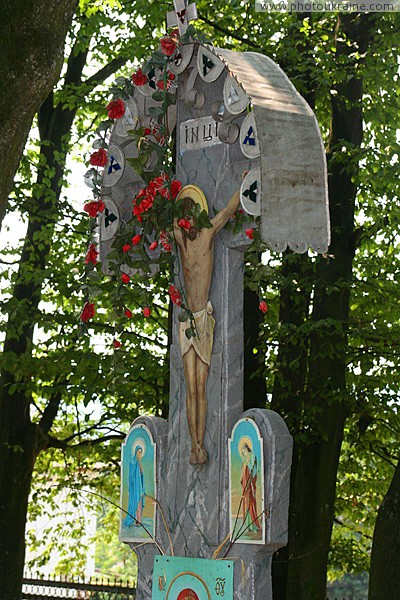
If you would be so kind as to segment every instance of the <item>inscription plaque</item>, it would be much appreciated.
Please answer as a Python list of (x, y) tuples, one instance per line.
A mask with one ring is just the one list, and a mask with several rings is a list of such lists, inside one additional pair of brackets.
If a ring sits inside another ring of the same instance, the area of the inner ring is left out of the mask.
[(212, 116), (207, 116), (196, 119), (192, 119), (182, 122), (180, 125), (181, 152), (188, 150), (198, 149), (207, 147), (222, 143), (218, 137), (218, 131), (219, 123), (214, 120)]

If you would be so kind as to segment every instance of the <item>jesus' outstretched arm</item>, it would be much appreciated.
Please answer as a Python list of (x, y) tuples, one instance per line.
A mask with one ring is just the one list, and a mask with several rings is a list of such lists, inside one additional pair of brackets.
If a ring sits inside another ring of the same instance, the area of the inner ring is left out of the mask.
[(239, 206), (240, 202), (240, 193), (238, 190), (232, 197), (225, 208), (218, 212), (218, 213), (211, 221), (213, 227), (213, 231), (214, 235), (220, 231), (225, 225), (230, 217), (235, 213)]

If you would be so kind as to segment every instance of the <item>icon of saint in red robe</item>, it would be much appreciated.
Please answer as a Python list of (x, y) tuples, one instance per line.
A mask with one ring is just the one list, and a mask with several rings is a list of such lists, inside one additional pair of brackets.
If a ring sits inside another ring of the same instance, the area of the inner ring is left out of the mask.
[(242, 517), (243, 521), (241, 529), (242, 534), (250, 532), (261, 533), (261, 527), (257, 510), (257, 502), (256, 498), (257, 486), (257, 459), (252, 451), (251, 445), (251, 441), (248, 439), (240, 444), (240, 451), (242, 462), (240, 483), (242, 487)]

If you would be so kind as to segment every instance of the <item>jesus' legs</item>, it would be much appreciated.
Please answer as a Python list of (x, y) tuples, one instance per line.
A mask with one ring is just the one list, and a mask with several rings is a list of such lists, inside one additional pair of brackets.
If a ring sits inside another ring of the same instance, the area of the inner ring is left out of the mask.
[(196, 362), (197, 356), (193, 348), (191, 348), (183, 355), (183, 361), (186, 389), (186, 409), (190, 436), (191, 438), (191, 445), (190, 464), (197, 464), (197, 456), (196, 452), (197, 438), (197, 420), (196, 375)]
[(200, 464), (206, 463), (208, 457), (203, 445), (206, 424), (207, 408), (206, 388), (209, 366), (201, 360), (199, 356), (196, 355), (196, 385), (197, 407), (196, 423), (197, 427), (197, 443), (196, 448), (197, 462)]

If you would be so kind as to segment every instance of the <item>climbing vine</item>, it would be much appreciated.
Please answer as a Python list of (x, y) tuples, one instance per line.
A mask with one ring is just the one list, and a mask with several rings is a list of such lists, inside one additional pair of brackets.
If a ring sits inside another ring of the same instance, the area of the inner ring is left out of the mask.
[[(127, 160), (144, 181), (144, 186), (132, 199), (132, 218), (117, 233), (110, 252), (107, 256), (107, 266), (115, 284), (113, 296), (113, 310), (116, 326), (113, 344), (116, 349), (121, 346), (118, 336), (125, 323), (133, 314), (129, 305), (129, 286), (134, 284), (139, 292), (144, 317), (149, 317), (152, 311), (153, 291), (150, 280), (156, 271), (166, 269), (169, 274), (168, 293), (172, 302), (181, 308), (178, 317), (180, 321), (191, 321), (185, 332), (188, 338), (196, 336), (196, 327), (193, 315), (188, 306), (180, 272), (175, 232), (179, 229), (185, 239), (192, 239), (200, 229), (212, 227), (208, 212), (199, 205), (179, 195), (183, 184), (174, 177), (173, 137), (169, 121), (169, 108), (176, 103), (176, 78), (170, 67), (179, 46), (190, 41), (204, 42), (204, 36), (191, 25), (183, 36), (179, 37), (177, 29), (160, 39), (159, 47), (151, 56), (144, 66), (132, 74), (130, 78), (118, 77), (111, 89), (112, 99), (106, 107), (107, 118), (99, 124), (90, 159), (90, 168), (84, 177), (92, 183), (93, 199), (84, 205), (84, 209), (91, 218), (89, 233), (90, 240), (85, 262), (85, 282), (83, 286), (86, 296), (86, 301), (80, 316), (83, 326), (94, 316), (96, 311), (94, 298), (102, 290), (98, 286), (101, 276), (98, 266), (98, 252), (92, 239), (98, 216), (106, 209), (102, 197), (102, 169), (108, 164), (108, 140), (114, 123), (125, 116), (126, 102), (134, 93), (136, 87), (141, 87), (152, 81), (155, 90), (151, 97), (159, 104), (149, 108), (151, 126), (142, 125), (129, 131), (129, 135), (135, 140), (139, 156)], [(243, 210), (238, 210), (227, 227), (238, 233), (252, 218), (245, 214)], [(245, 231), (255, 251), (260, 252), (261, 240), (256, 229), (248, 227)], [(265, 300), (260, 300), (260, 310), (265, 313), (268, 309)]]

